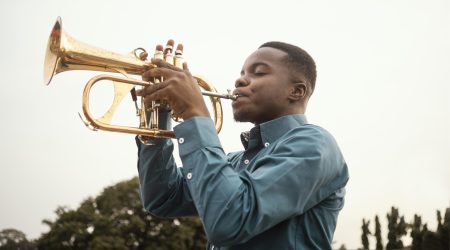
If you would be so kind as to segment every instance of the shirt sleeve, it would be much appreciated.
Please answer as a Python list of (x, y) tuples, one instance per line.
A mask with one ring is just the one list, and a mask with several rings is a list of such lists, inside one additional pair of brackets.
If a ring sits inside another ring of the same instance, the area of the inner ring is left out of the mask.
[(346, 166), (335, 143), (322, 131), (310, 126), (303, 126), (288, 133), (281, 141), (262, 150), (268, 150), (262, 157), (258, 157), (252, 166), (253, 172), (245, 171), (235, 172), (221, 146), (211, 119), (204, 117), (194, 117), (175, 127), (175, 132), (178, 139), (180, 155), (184, 167), (186, 181), (199, 215), (202, 219), (208, 239), (214, 244), (220, 246), (239, 244), (245, 242), (264, 231), (287, 219), (301, 214), (345, 185), (347, 180), (345, 176)]
[[(138, 171), (140, 183), (140, 190), (141, 200), (146, 210), (158, 216), (165, 217), (190, 216), (197, 215), (197, 213), (184, 178), (182, 174), (182, 169), (177, 167), (172, 155), (174, 146), (171, 139), (163, 139), (159, 138), (150, 140), (147, 144), (143, 144), (137, 136), (136, 141), (138, 149)], [(160, 112), (159, 128), (164, 129), (171, 129), (171, 121), (170, 114), (166, 112)]]

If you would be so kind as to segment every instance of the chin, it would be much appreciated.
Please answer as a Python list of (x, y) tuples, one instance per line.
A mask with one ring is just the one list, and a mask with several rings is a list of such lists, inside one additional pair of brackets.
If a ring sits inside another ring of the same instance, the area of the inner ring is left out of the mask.
[(250, 121), (249, 117), (247, 113), (239, 112), (234, 112), (233, 115), (234, 120), (237, 122), (250, 122)]

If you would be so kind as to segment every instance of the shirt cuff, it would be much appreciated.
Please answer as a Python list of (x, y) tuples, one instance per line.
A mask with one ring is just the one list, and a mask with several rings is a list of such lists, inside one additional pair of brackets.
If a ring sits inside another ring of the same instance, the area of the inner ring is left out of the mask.
[(180, 157), (185, 156), (199, 149), (209, 147), (221, 147), (221, 145), (215, 128), (214, 123), (210, 117), (197, 116), (189, 119), (174, 127), (174, 131), (178, 142), (179, 147), (179, 151)]

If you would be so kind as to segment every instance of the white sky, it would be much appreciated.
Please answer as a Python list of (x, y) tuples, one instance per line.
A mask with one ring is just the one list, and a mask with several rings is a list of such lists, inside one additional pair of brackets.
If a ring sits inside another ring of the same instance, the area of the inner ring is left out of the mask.
[[(450, 206), (450, 4), (447, 0), (307, 1), (201, 1), (41, 1), (6, 0), (0, 2), (0, 67), (2, 74), (0, 97), (1, 128), (0, 133), (0, 230), (11, 227), (24, 231), (30, 239), (49, 229), (41, 223), (42, 219), (55, 219), (54, 210), (61, 204), (75, 209), (84, 198), (97, 195), (103, 188), (136, 175), (136, 150), (133, 136), (87, 130), (78, 118), (77, 112), (81, 112), (81, 95), (84, 85), (96, 72), (68, 72), (57, 75), (49, 86), (43, 86), (42, 77), (44, 54), (48, 36), (57, 16), (62, 16), (64, 29), (78, 40), (119, 53), (126, 53), (139, 46), (152, 51), (155, 45), (171, 38), (184, 43), (187, 60), (193, 73), (205, 76), (222, 92), (232, 87), (246, 57), (265, 41), (276, 40), (288, 42), (304, 47), (315, 59), (318, 67), (317, 87), (307, 113), (310, 122), (323, 126), (334, 134), (340, 144), (350, 168), (351, 179), (348, 184), (347, 203), (341, 214), (335, 236), (336, 248), (343, 243), (352, 249), (360, 246), (361, 220), (378, 214), (385, 226), (385, 215), (393, 204), (411, 221), (416, 212), (435, 230), (435, 211)], [(237, 124), (232, 121), (229, 102), (224, 101), (224, 131), (219, 135), (226, 152), (240, 149), (239, 131), (250, 128), (250, 124)], [(102, 90), (95, 95), (101, 104), (113, 96)], [(135, 119), (124, 118), (128, 125), (134, 125)]]

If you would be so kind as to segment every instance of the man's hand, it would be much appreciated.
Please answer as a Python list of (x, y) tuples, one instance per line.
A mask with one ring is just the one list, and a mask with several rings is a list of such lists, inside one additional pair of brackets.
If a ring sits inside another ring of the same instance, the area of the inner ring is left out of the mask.
[(162, 100), (166, 101), (172, 109), (175, 115), (185, 120), (195, 116), (209, 116), (209, 112), (207, 108), (196, 80), (189, 71), (187, 63), (184, 63), (181, 69), (160, 59), (152, 59), (151, 62), (158, 66), (147, 71), (143, 75), (143, 80), (148, 81), (157, 78), (163, 79), (162, 82), (153, 84), (137, 92), (137, 94), (144, 98), (146, 106), (150, 107), (152, 102)]

